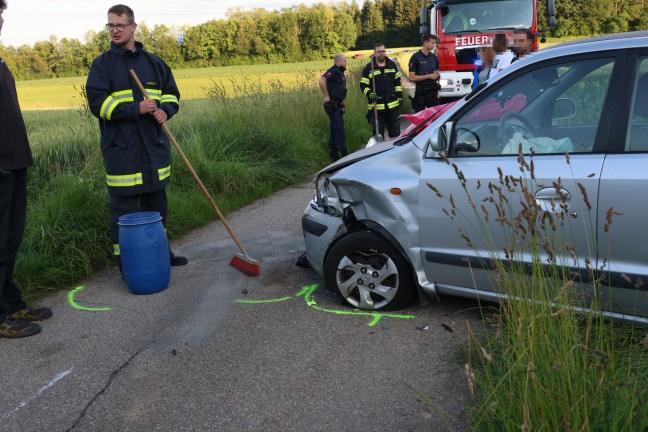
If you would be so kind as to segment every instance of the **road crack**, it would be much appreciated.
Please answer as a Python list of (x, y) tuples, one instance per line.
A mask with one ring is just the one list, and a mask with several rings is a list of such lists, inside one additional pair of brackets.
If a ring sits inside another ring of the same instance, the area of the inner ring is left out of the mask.
[(122, 365), (117, 369), (111, 373), (106, 383), (102, 389), (91, 399), (81, 412), (70, 428), (65, 431), (69, 432), (74, 430), (82, 420), (85, 416), (87, 412), (97, 399), (106, 392), (114, 380), (121, 372), (125, 368), (147, 347), (143, 347), (135, 353)]

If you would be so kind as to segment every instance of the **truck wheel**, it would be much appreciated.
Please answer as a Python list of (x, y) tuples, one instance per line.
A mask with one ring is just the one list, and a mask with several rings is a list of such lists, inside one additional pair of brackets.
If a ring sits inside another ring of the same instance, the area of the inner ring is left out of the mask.
[(389, 310), (400, 309), (410, 304), (416, 292), (411, 266), (394, 245), (373, 231), (364, 230), (349, 234), (338, 241), (331, 249), (324, 262), (324, 276), (327, 287), (339, 293), (343, 301), (356, 308), (367, 310)]

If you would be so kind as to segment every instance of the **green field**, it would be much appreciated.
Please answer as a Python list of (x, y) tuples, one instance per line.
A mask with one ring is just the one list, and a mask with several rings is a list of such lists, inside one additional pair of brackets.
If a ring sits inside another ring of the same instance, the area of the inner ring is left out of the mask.
[[(332, 59), (323, 61), (264, 65), (234, 66), (175, 70), (174, 75), (183, 100), (203, 99), (209, 97), (208, 93), (215, 83), (222, 87), (229, 97), (239, 95), (241, 89), (246, 94), (253, 91), (271, 92), (275, 90), (277, 83), (282, 83), (284, 89), (302, 85), (308, 81), (315, 88), (317, 78), (332, 65)], [(86, 81), (86, 76), (80, 77), (24, 81), (17, 82), (18, 94), (22, 110), (71, 109), (80, 107), (84, 103), (81, 90)], [(365, 63), (367, 59), (349, 59), (350, 68)]]

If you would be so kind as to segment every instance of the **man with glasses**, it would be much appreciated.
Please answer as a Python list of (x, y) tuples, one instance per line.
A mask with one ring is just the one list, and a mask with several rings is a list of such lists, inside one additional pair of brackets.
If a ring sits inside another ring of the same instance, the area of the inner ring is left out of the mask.
[(418, 112), (430, 107), (439, 105), (439, 92), (440, 86), (438, 81), (440, 77), (439, 68), (439, 61), (433, 51), (436, 45), (437, 37), (431, 34), (425, 34), (422, 38), (422, 48), (411, 57), (409, 64), (409, 80), (415, 83), (415, 95), (412, 104), (414, 111)]
[[(35, 322), (52, 317), (52, 310), (46, 307), (32, 309), (27, 307), (20, 290), (13, 281), (13, 277), (18, 250), (24, 234), (27, 205), (27, 167), (33, 165), (33, 161), (25, 125), (18, 101), (14, 78), (5, 62), (0, 58), (0, 130), (2, 134), (0, 141), (0, 337), (11, 338), (27, 337), (38, 333), (42, 328)], [(0, 32), (4, 21), (2, 14), (7, 7), (6, 0), (0, 0)]]
[[(128, 6), (119, 4), (109, 8), (106, 28), (111, 38), (110, 50), (98, 56), (93, 62), (87, 80), (86, 89), (90, 110), (99, 120), (101, 139), (100, 145), (103, 157), (110, 200), (110, 233), (114, 253), (121, 270), (118, 217), (126, 214), (145, 211), (159, 212), (165, 225), (167, 212), (167, 199), (165, 189), (170, 180), (171, 157), (170, 144), (164, 133), (161, 125), (178, 112), (180, 96), (171, 70), (162, 59), (146, 51), (140, 42), (135, 41), (136, 24), (133, 10)], [(135, 71), (151, 99), (145, 99), (129, 75), (131, 68)], [(171, 266), (186, 265), (186, 257), (176, 256), (170, 251)]]
[[(387, 57), (385, 45), (381, 43), (377, 43), (374, 48), (374, 54), (370, 62), (363, 69), (360, 84), (361, 91), (368, 99), (368, 110), (367, 117), (373, 128), (374, 137), (378, 132), (383, 137), (386, 124), (390, 138), (400, 135), (399, 118), (399, 107), (402, 101), (401, 75), (395, 62)], [(374, 105), (375, 105), (378, 119), (374, 119)]]

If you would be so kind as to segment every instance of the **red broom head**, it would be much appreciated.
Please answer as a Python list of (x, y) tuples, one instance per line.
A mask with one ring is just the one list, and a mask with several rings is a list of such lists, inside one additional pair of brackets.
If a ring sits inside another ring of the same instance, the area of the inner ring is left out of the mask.
[(231, 260), (230, 265), (235, 268), (240, 270), (245, 273), (252, 276), (258, 276), (260, 273), (260, 267), (259, 262), (255, 260), (245, 256), (242, 254), (237, 253)]

